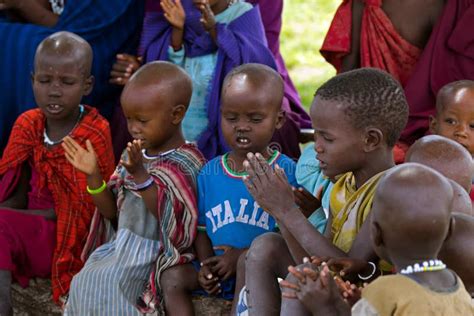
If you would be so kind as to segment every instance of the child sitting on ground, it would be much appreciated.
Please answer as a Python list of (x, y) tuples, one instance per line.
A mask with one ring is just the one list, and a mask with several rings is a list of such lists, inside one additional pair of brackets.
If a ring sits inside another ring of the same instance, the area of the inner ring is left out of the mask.
[(94, 80), (91, 75), (92, 49), (86, 41), (72, 33), (60, 32), (47, 37), (37, 48), (32, 78), (33, 90), (38, 108), (23, 113), (16, 121), (0, 163), (0, 315), (11, 315), (10, 286), (12, 280), (19, 282), (21, 286), (26, 287), (30, 278), (51, 276), (53, 297), (56, 302), (68, 293), (70, 280), (82, 267), (81, 254), (91, 221), (94, 208), (92, 201), (86, 193), (86, 175), (76, 170), (67, 162), (64, 150), (60, 145), (66, 135), (82, 145), (89, 143), (98, 148), (98, 173), (107, 178), (114, 170), (111, 137), (108, 123), (94, 108), (80, 104), (81, 98), (91, 92)]
[(89, 241), (96, 242), (102, 240), (99, 216), (119, 224), (114, 239), (102, 245), (91, 254), (80, 273), (73, 278), (65, 315), (89, 315), (94, 314), (117, 315), (124, 313), (128, 315), (140, 315), (160, 310), (162, 297), (160, 279), (165, 269), (190, 261), (194, 257), (188, 251), (195, 237), (197, 228), (196, 177), (204, 162), (204, 158), (194, 145), (185, 143), (181, 130), (181, 124), (191, 97), (192, 84), (188, 75), (181, 68), (166, 62), (154, 62), (146, 65), (136, 72), (125, 87), (121, 97), (121, 102), (130, 133), (134, 139), (127, 147), (114, 173), (107, 184), (102, 175), (98, 173), (96, 149), (89, 142), (86, 150), (68, 137), (64, 145), (68, 159), (75, 167), (87, 174), (88, 191), (97, 207)]
[[(321, 257), (346, 257), (364, 258), (368, 261), (378, 260), (369, 243), (369, 227), (366, 219), (370, 212), (375, 189), (380, 178), (386, 170), (394, 166), (392, 149), (405, 125), (408, 114), (408, 107), (400, 84), (388, 74), (376, 69), (359, 69), (341, 74), (331, 79), (317, 90), (310, 112), (315, 132), (315, 148), (322, 172), (330, 179), (342, 174), (332, 189), (330, 199), (330, 214), (325, 236), (318, 232), (301, 213), (298, 207), (294, 205), (291, 189), (280, 169), (273, 171), (267, 168), (266, 163), (259, 155), (250, 155), (245, 165), (250, 175), (246, 182), (249, 191), (262, 208), (276, 218), (282, 234), (265, 234), (254, 241), (247, 254), (246, 269), (246, 286), (249, 292), (242, 296), (249, 299), (249, 313), (255, 315), (280, 314), (280, 291), (276, 277), (286, 277), (288, 265), (301, 262), (303, 257), (313, 255)], [(363, 270), (372, 268), (370, 266), (358, 267)], [(261, 173), (262, 168), (267, 172)]]
[(443, 243), (449, 235), (452, 229), (451, 212), (450, 208), (453, 196), (451, 187), (447, 179), (431, 168), (412, 163), (408, 163), (390, 170), (379, 183), (374, 200), (371, 221), (372, 244), (379, 257), (393, 263), (397, 274), (378, 278), (362, 290), (362, 297), (352, 308), (344, 301), (326, 265), (320, 273), (309, 268), (298, 270), (291, 268), (293, 285), (289, 285), (291, 293), (307, 308), (303, 313), (291, 313), (291, 315), (405, 315), (473, 315), (474, 306), (460, 278), (440, 260), (438, 255)]
[(471, 155), (474, 155), (474, 131), (473, 127), (474, 123), (474, 81), (468, 80), (462, 80), (446, 84), (438, 93), (436, 103), (436, 116), (430, 116), (430, 132), (439, 135), (449, 138), (459, 143), (469, 151)]
[(279, 166), (286, 171), (292, 184), (297, 185), (294, 176), (295, 164), (291, 159), (268, 147), (274, 131), (282, 126), (284, 117), (281, 107), (283, 95), (283, 81), (277, 72), (266, 66), (258, 64), (247, 64), (238, 67), (231, 71), (224, 81), (222, 97), (221, 125), (224, 137), (232, 150), (224, 155), (215, 158), (206, 164), (198, 178), (199, 230), (195, 245), (199, 263), (178, 266), (164, 272), (162, 279), (163, 284), (174, 291), (165, 291), (166, 310), (169, 315), (193, 315), (193, 308), (189, 291), (203, 288), (209, 295), (215, 295), (232, 300), (235, 285), (237, 294), (243, 282), (239, 275), (235, 282), (237, 261), (240, 255), (245, 252), (254, 238), (266, 232), (273, 231), (276, 227), (276, 221), (258, 205), (248, 192), (242, 180), (245, 175), (243, 164), (248, 152), (258, 152), (272, 166)]

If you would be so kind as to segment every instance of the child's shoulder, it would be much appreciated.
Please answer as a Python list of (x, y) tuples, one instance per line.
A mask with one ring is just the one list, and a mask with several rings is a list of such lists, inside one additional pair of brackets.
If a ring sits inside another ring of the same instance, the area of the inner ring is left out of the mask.
[[(215, 175), (220, 172), (217, 172), (222, 169), (224, 155), (220, 155), (206, 162), (201, 170), (200, 175), (201, 176), (208, 175)], [(215, 172), (210, 172), (210, 171), (214, 171)]]

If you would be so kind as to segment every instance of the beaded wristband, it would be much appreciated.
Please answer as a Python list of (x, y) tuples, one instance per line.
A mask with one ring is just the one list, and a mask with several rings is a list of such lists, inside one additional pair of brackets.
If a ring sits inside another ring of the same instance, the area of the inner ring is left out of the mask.
[(146, 181), (140, 184), (136, 184), (135, 182), (135, 190), (140, 191), (142, 191), (146, 189), (151, 186), (154, 182), (153, 178), (150, 176)]
[(93, 189), (91, 189), (88, 185), (86, 188), (87, 192), (92, 195), (96, 195), (99, 194), (105, 190), (107, 186), (106, 182), (103, 179), (102, 184), (99, 188)]
[(375, 274), (377, 268), (375, 264), (374, 263), (369, 261), (368, 263), (372, 266), (373, 270), (369, 275), (370, 276), (360, 276), (362, 275), (358, 274), (359, 279), (363, 280), (364, 281), (371, 279)]

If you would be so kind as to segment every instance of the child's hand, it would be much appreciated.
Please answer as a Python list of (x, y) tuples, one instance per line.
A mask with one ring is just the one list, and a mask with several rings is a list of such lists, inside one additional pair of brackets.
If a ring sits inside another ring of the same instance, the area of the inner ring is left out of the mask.
[(209, 4), (209, 0), (193, 0), (194, 4), (199, 10), (201, 12), (202, 16), (200, 20), (203, 25), (204, 29), (208, 31), (214, 27), (216, 26), (215, 16)]
[(249, 175), (244, 178), (244, 182), (249, 192), (260, 206), (269, 214), (278, 219), (287, 211), (295, 207), (293, 192), (284, 172), (277, 164), (273, 171), (260, 153), (255, 154), (249, 153), (245, 162), (244, 160), (244, 166)]
[[(335, 281), (340, 293), (343, 297), (345, 302), (352, 306), (358, 301), (361, 297), (362, 288), (359, 287), (354, 284), (353, 284), (348, 281), (344, 281), (339, 277), (334, 277), (334, 281)], [(365, 283), (364, 286), (365, 288)]]
[(352, 258), (344, 257), (346, 258), (332, 258), (327, 261), (327, 266), (333, 271), (338, 273), (342, 277), (349, 278), (357, 276), (357, 274), (367, 275), (371, 272), (365, 273), (368, 268), (371, 268), (366, 261)]
[(128, 161), (120, 160), (120, 164), (122, 164), (130, 174), (136, 178), (139, 177), (143, 178), (144, 181), (148, 178), (148, 174), (146, 170), (143, 165), (143, 157), (142, 153), (141, 140), (134, 140), (128, 143), (127, 145)]
[(295, 283), (291, 283), (287, 281), (279, 283), (282, 286), (290, 289), (294, 292), (286, 292), (284, 297), (289, 298), (296, 298), (301, 301), (304, 306), (315, 315), (321, 315), (338, 313), (338, 315), (350, 315), (350, 306), (344, 302), (340, 294), (336, 283), (332, 277), (327, 266), (324, 266), (320, 273), (306, 267), (302, 271), (298, 271), (295, 267), (289, 267), (289, 272), (299, 280)]
[(65, 152), (66, 159), (77, 169), (87, 175), (100, 174), (96, 154), (90, 140), (86, 140), (86, 145), (87, 149), (82, 148), (80, 145), (69, 136), (67, 136), (63, 139), (62, 146)]
[(198, 282), (203, 289), (210, 295), (215, 295), (219, 293), (221, 289), (220, 290), (220, 285), (218, 277), (213, 275), (213, 274), (209, 265), (202, 263), (201, 268), (198, 274)]
[(322, 191), (323, 188), (321, 186), (318, 190), (315, 198), (312, 194), (302, 187), (298, 188), (293, 188), (294, 198), (295, 202), (300, 208), (307, 219), (315, 210), (321, 207)]
[(185, 22), (186, 16), (185, 12), (180, 0), (161, 0), (160, 4), (164, 12), (164, 15), (168, 22), (174, 27), (183, 31)]
[(125, 85), (136, 70), (141, 66), (142, 62), (142, 57), (139, 57), (127, 54), (118, 54), (116, 57), (116, 61), (112, 67), (112, 69), (110, 73), (110, 77), (109, 82), (113, 84), (121, 85)]
[(212, 266), (212, 271), (218, 274), (221, 280), (226, 280), (231, 277), (236, 275), (237, 266), (237, 262), (240, 256), (246, 249), (241, 249), (233, 248), (229, 246), (216, 246), (213, 250), (223, 250), (224, 252), (222, 255), (211, 257), (203, 261), (203, 264)]

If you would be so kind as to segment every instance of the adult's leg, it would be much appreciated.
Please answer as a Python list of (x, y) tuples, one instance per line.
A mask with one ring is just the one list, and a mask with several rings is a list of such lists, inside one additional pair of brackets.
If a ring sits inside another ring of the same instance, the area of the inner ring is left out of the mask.
[(294, 261), (282, 236), (275, 233), (267, 233), (256, 238), (248, 251), (245, 266), (245, 277), (247, 290), (249, 315), (280, 315), (281, 293), (277, 278), (285, 278), (288, 273), (287, 269), (289, 265), (294, 265)]
[(160, 281), (163, 292), (166, 311), (166, 314), (171, 316), (176, 315), (194, 315), (194, 309), (191, 296), (191, 291), (198, 289), (199, 285), (197, 277), (197, 272), (192, 264), (185, 264), (183, 265), (178, 265), (165, 270), (162, 275)]
[(11, 271), (5, 270), (0, 270), (0, 315), (3, 316), (9, 316), (13, 315), (13, 312), (11, 304), (11, 286), (12, 278)]

